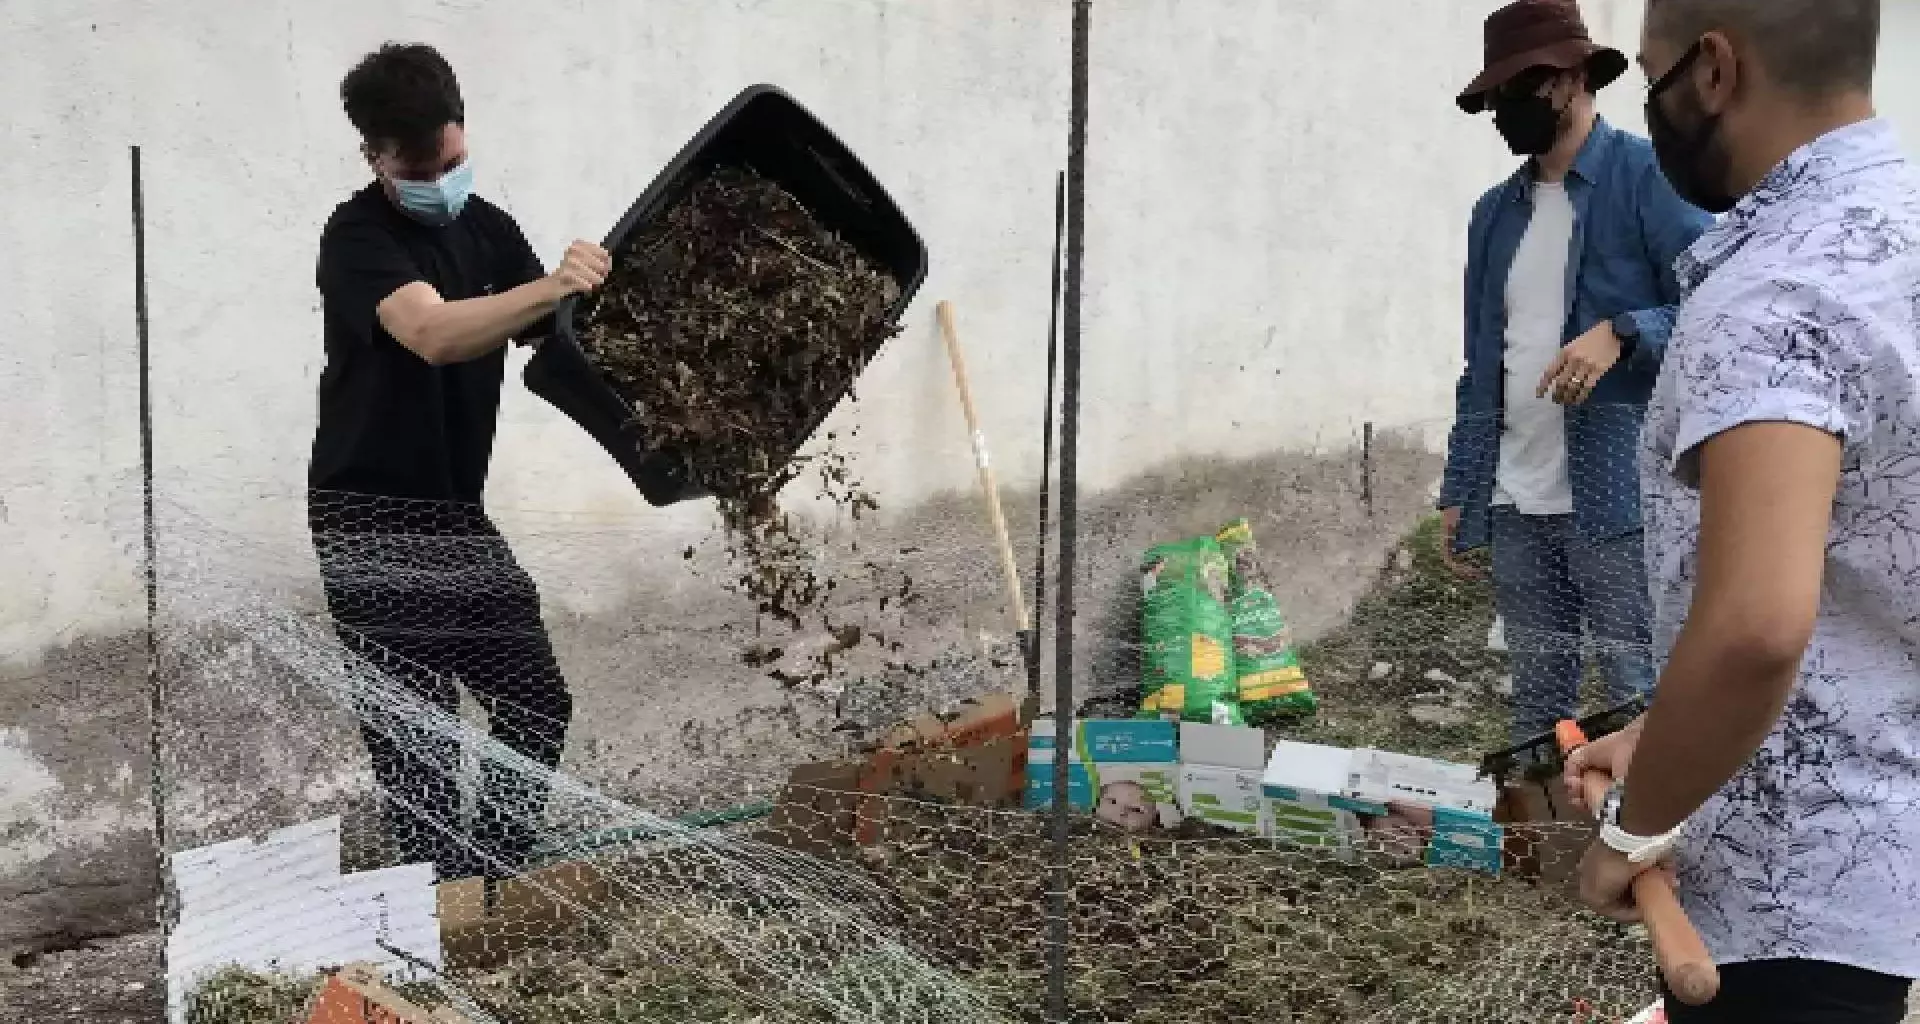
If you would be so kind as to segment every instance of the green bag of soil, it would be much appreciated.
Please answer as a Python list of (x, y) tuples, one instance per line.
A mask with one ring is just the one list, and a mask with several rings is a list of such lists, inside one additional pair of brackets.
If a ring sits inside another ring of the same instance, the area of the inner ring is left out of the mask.
[(1235, 691), (1232, 651), (1233, 631), (1228, 605), (1229, 565), (1221, 546), (1211, 537), (1200, 537), (1149, 549), (1143, 561), (1143, 702), (1140, 716), (1227, 725), (1245, 725)]
[(1247, 519), (1238, 519), (1224, 527), (1215, 537), (1230, 565), (1228, 598), (1232, 627), (1232, 644), (1236, 697), (1249, 724), (1265, 725), (1318, 710), (1316, 697), (1292, 647), (1289, 630), (1265, 573), (1256, 560), (1253, 534)]

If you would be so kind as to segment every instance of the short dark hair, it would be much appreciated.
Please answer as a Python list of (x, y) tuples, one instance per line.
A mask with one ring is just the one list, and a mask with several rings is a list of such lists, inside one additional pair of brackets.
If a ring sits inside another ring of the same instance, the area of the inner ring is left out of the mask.
[(1844, 92), (1871, 89), (1877, 61), (1881, 21), (1881, 0), (1649, 0), (1649, 29), (1661, 38), (1683, 45), (1714, 30), (1726, 31), (1755, 48), (1775, 80), (1787, 89), (1808, 98), (1822, 98)]
[(465, 124), (464, 105), (457, 80), (449, 63), (431, 45), (388, 43), (364, 58), (345, 77), (339, 89), (345, 112), (364, 140), (378, 150), (393, 145), (402, 159), (413, 161), (430, 160), (438, 151), (441, 132), (448, 124)]

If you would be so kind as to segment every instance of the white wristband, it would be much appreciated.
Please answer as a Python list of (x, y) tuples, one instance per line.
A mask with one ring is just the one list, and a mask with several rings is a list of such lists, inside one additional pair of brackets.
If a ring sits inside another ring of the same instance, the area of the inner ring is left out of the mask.
[(1682, 829), (1676, 828), (1656, 837), (1643, 837), (1634, 835), (1611, 823), (1601, 825), (1599, 839), (1606, 847), (1626, 856), (1630, 862), (1637, 865), (1654, 862), (1664, 857), (1677, 843)]
[(1610, 849), (1627, 856), (1630, 863), (1637, 865), (1652, 863), (1663, 858), (1675, 847), (1685, 823), (1661, 835), (1650, 837), (1637, 836), (1624, 830), (1617, 824), (1624, 790), (1622, 782), (1616, 781), (1608, 790), (1600, 815), (1600, 842)]

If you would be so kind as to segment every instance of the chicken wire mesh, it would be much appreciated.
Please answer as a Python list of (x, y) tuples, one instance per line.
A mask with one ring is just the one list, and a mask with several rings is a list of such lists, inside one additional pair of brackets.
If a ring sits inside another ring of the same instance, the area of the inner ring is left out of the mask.
[[(166, 502), (161, 507), (161, 784), (174, 862), (217, 844), (337, 816), (336, 866), (347, 878), (426, 865), (412, 880), (435, 890), (436, 933), (410, 947), (394, 936), (386, 907), (325, 879), (309, 887), (339, 933), (360, 941), (416, 1003), (478, 1022), (1049, 1020), (1050, 893), (1065, 878), (1067, 1018), (1082, 1021), (1623, 1021), (1653, 998), (1652, 958), (1642, 937), (1579, 911), (1564, 880), (1590, 829), (1577, 819), (1509, 826), (1498, 873), (1429, 864), (1430, 818), (1391, 813), (1364, 821), (1337, 847), (1227, 831), (1196, 821), (1135, 834), (1075, 810), (1062, 846), (1048, 812), (1021, 807), (787, 782), (796, 764), (860, 756), (890, 722), (1026, 683), (1018, 652), (997, 620), (994, 560), (944, 517), (813, 526), (803, 564), (822, 595), (803, 624), (760, 620), (739, 550), (695, 531), (635, 543), (651, 525), (625, 516), (509, 511), (497, 522), (473, 506), (257, 491), (245, 522)], [(1285, 608), (1312, 602), (1290, 641), (1321, 705), (1316, 714), (1266, 723), (1267, 738), (1396, 751), (1468, 763), (1571, 715), (1640, 695), (1651, 679), (1643, 568), (1632, 529), (1611, 533), (1596, 509), (1633, 500), (1625, 428), (1588, 431), (1609, 441), (1568, 447), (1571, 513), (1496, 507), (1474, 495), (1458, 534), (1492, 559), (1449, 554), (1431, 483), (1442, 471), (1431, 424), (1289, 464), (1231, 463), (1088, 503), (1086, 672), (1076, 712), (1122, 718), (1139, 710), (1143, 666), (1172, 655), (1139, 627), (1142, 550), (1248, 512)], [(285, 951), (243, 968), (170, 950), (184, 977), (172, 1012), (195, 1024), (304, 1020), (334, 936), (273, 908), (300, 869), (263, 845), (254, 870), (170, 899), (175, 941), (212, 915), (247, 923), (220, 943)], [(856, 841), (821, 841), (818, 822), (779, 810), (798, 803), (884, 823)], [(1232, 666), (1231, 578), (1199, 572), (1192, 600), (1226, 608), (1223, 661)], [(1499, 462), (1499, 431), (1457, 424), (1454, 460)], [(732, 678), (693, 713), (684, 704), (708, 674)], [(1208, 668), (1194, 629), (1182, 649), (1190, 676)], [(1590, 428), (1638, 412), (1595, 407), (1577, 415)], [(1551, 771), (1545, 756), (1513, 767), (1516, 782)], [(541, 595), (601, 595), (596, 609)]]

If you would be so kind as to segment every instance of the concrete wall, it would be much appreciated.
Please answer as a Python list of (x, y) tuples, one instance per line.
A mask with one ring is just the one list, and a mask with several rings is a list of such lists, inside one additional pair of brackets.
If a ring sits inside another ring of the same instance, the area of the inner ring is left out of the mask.
[[(312, 591), (298, 502), (322, 348), (311, 264), (320, 223), (365, 177), (334, 89), (347, 65), (384, 38), (426, 38), (443, 48), (464, 77), (481, 192), (513, 211), (548, 261), (573, 237), (598, 237), (689, 134), (744, 84), (774, 81), (816, 110), (871, 166), (927, 238), (934, 270), (907, 323), (829, 429), (859, 428), (852, 452), (885, 513), (850, 536), (929, 594), (908, 655), (929, 659), (1006, 628), (966, 443), (930, 312), (936, 299), (955, 300), (1024, 562), (1034, 537), (1055, 173), (1065, 165), (1070, 7), (1067, 0), (645, 0), (618, 4), (339, 0), (0, 0), (11, 59), (1, 63), (0, 333), (0, 683), (0, 946), (135, 924), (151, 863), (128, 145), (143, 146), (151, 288), (155, 443), (163, 602), (187, 614), (214, 580), (246, 579), (306, 610)], [(1458, 353), (1457, 282), (1466, 208), (1512, 165), (1488, 126), (1457, 115), (1450, 97), (1476, 67), (1481, 3), (1251, 4), (1236, 0), (1103, 0), (1095, 5), (1083, 428), (1084, 693), (1130, 677), (1132, 561), (1147, 544), (1250, 513), (1307, 629), (1336, 620), (1386, 543), (1426, 501)], [(698, 769), (738, 771), (742, 790), (834, 745), (829, 727), (850, 714), (876, 719), (983, 687), (992, 667), (874, 682), (847, 708), (782, 692), (738, 662), (753, 616), (721, 588), (708, 508), (647, 509), (591, 441), (516, 384), (509, 384), (490, 500), (536, 578), (582, 710), (569, 765), (620, 793), (680, 799)], [(171, 800), (191, 833), (271, 823), (284, 804), (236, 803), (240, 788), (298, 794), (353, 775), (350, 748), (285, 752), (258, 715), (169, 724)], [(232, 637), (176, 635), (167, 664), (188, 691), (233, 667)], [(1382, 427), (1372, 518), (1361, 507), (1355, 444), (1362, 422)], [(1637, 2), (1590, 2), (1595, 28), (1633, 50)], [(1920, 77), (1890, 67), (1889, 112), (1920, 126)], [(1633, 75), (1606, 96), (1610, 116), (1636, 127), (1639, 81)], [(1920, 36), (1920, 15), (1893, 10), (1889, 50)], [(269, 673), (234, 699), (273, 699)]]
[[(462, 71), (483, 192), (513, 211), (548, 261), (574, 237), (598, 238), (669, 155), (740, 87), (763, 80), (788, 87), (838, 130), (908, 209), (938, 257), (927, 294), (960, 298), (982, 372), (1045, 329), (1053, 175), (1064, 153), (1068, 19), (1064, 7), (1006, 0), (949, 3), (670, 0), (638, 4), (356, 3), (7, 0), (0, 10), (14, 56), (0, 67), (0, 93), (10, 98), (0, 165), (4, 349), (0, 363), (0, 521), (0, 654), (8, 679), (0, 691), (0, 763), (25, 766), (0, 788), (0, 935), (116, 926), (110, 899), (91, 910), (48, 898), (100, 877), (134, 878), (147, 871), (142, 661), (139, 506), (128, 145), (144, 147), (150, 245), (156, 474), (164, 574), (190, 571), (199, 551), (233, 545), (260, 552), (251, 569), (265, 576), (300, 573), (297, 502), (322, 352), (312, 272), (316, 234), (333, 205), (365, 182), (356, 141), (336, 102), (338, 78), (356, 57), (388, 37), (433, 40)], [(515, 385), (506, 398), (492, 502), (601, 517), (613, 544), (675, 548), (710, 525), (704, 508), (652, 514), (589, 439)], [(895, 503), (910, 503), (967, 480), (966, 448), (937, 344), (922, 314), (866, 381), (878, 423), (896, 430), (867, 451), (865, 470)], [(618, 601), (575, 588), (536, 565), (556, 613)], [(74, 869), (82, 852), (108, 847), (115, 866)], [(194, 597), (170, 589), (170, 606)]]

